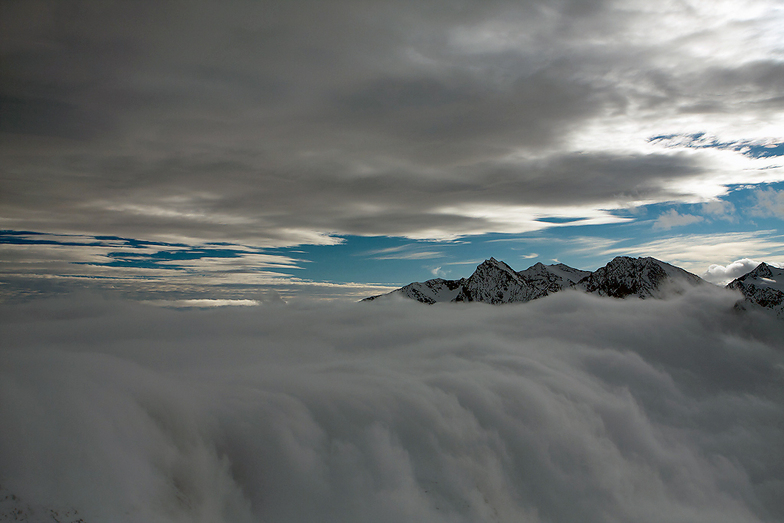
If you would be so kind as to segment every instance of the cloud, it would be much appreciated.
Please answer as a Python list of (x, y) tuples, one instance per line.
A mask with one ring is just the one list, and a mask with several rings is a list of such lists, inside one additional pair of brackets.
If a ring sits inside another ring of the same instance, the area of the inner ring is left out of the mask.
[(754, 193), (756, 202), (750, 211), (753, 215), (762, 216), (771, 216), (779, 218), (784, 218), (784, 190), (780, 191), (771, 188), (766, 190), (759, 190)]
[[(0, 197), (4, 229), (114, 235), (194, 244), (221, 240), (258, 246), (332, 243), (336, 234), (450, 238), (463, 234), (529, 230), (554, 207), (571, 209), (569, 216), (591, 216), (608, 210), (662, 201), (696, 202), (722, 194), (730, 183), (760, 183), (784, 179), (775, 159), (750, 157), (730, 150), (674, 148), (649, 143), (650, 135), (693, 135), (710, 129), (721, 143), (758, 144), (774, 135), (776, 116), (780, 111), (780, 10), (774, 0), (735, 3), (732, 9), (674, 4), (652, 7), (649, 2), (508, 1), (412, 4), (389, 1), (365, 3), (341, 0), (333, 2), (231, 2), (219, 9), (202, 0), (185, 10), (176, 3), (86, 5), (71, 11), (54, 2), (18, 3), (4, 9), (5, 35), (1, 50), (5, 70), (0, 95), (4, 115), (0, 155), (7, 171)], [(485, 219), (462, 209), (494, 209), (499, 219)], [(523, 218), (510, 218), (520, 208), (530, 209)]]
[(729, 232), (725, 233), (681, 235), (659, 239), (632, 246), (619, 247), (615, 244), (601, 253), (607, 256), (614, 255), (653, 256), (697, 274), (704, 273), (710, 265), (730, 264), (730, 260), (737, 260), (749, 257), (774, 262), (780, 257), (784, 256), (784, 241), (776, 230), (761, 230), (750, 232)]
[[(778, 156), (784, 155), (784, 144), (774, 139), (750, 140), (738, 140), (727, 142), (721, 142), (715, 136), (711, 136), (701, 132), (688, 135), (669, 135), (657, 136), (649, 139), (650, 142), (663, 145), (670, 148), (681, 147), (702, 149), (711, 148), (736, 151), (751, 158)], [(781, 64), (776, 63), (772, 64), (755, 64), (756, 70), (764, 70), (771, 66), (774, 70), (781, 69)], [(781, 75), (774, 73), (769, 75), (771, 79)]]
[(715, 200), (706, 203), (701, 206), (702, 212), (714, 218), (731, 221), (737, 221), (737, 217), (735, 214), (735, 206), (730, 202), (719, 200)]
[(37, 301), (14, 307), (1, 304), (0, 473), (3, 489), (19, 497), (21, 506), (75, 508), (86, 521), (304, 521), (328, 518), (343, 521), (670, 521), (769, 521), (784, 518), (778, 492), (782, 476), (782, 327), (779, 320), (753, 313), (738, 317), (731, 307), (739, 295), (709, 287), (666, 301), (622, 301), (566, 292), (520, 306), (424, 306), (408, 301), (324, 307), (312, 305), (174, 310), (90, 299)]
[[(701, 276), (703, 279), (722, 286), (727, 284), (731, 281), (746, 274), (756, 268), (761, 262), (756, 261), (746, 258), (732, 262), (732, 263), (725, 266), (716, 264), (711, 265)], [(776, 267), (781, 266), (775, 262), (765, 262)]]
[(151, 242), (129, 238), (66, 234), (45, 234), (26, 232), (1, 231), (0, 236), (0, 251), (4, 262), (0, 268), (3, 284), (0, 288), (0, 298), (15, 299), (51, 293), (58, 294), (87, 289), (146, 300), (161, 300), (171, 304), (196, 299), (223, 301), (267, 301), (266, 293), (278, 293), (288, 298), (295, 294), (306, 296), (321, 296), (328, 299), (355, 299), (392, 290), (389, 286), (373, 284), (317, 282), (295, 276), (309, 260), (269, 252), (257, 247), (226, 243), (198, 244)]
[(437, 251), (421, 251), (417, 252), (402, 253), (394, 254), (390, 254), (375, 256), (374, 259), (382, 260), (403, 259), (407, 260), (424, 259), (430, 259), (442, 257), (444, 253)]
[(678, 227), (700, 222), (704, 221), (704, 217), (687, 214), (679, 214), (675, 209), (672, 209), (660, 215), (654, 223), (653, 229), (668, 230), (674, 227)]
[(718, 285), (725, 285), (731, 281), (751, 271), (761, 263), (756, 261), (746, 258), (732, 262), (732, 263), (725, 266), (716, 264), (712, 264), (700, 277)]

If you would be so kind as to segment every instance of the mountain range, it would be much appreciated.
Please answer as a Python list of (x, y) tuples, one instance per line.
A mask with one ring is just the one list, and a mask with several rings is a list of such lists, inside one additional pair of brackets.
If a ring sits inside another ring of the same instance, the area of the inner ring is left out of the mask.
[[(638, 258), (620, 256), (593, 272), (573, 268), (561, 263), (550, 265), (538, 263), (522, 271), (516, 271), (504, 262), (491, 258), (481, 263), (470, 277), (453, 280), (438, 278), (409, 284), (387, 294), (365, 298), (364, 302), (388, 296), (401, 296), (429, 304), (441, 302), (482, 302), (494, 304), (526, 302), (568, 289), (615, 298), (661, 298), (669, 294), (681, 293), (690, 287), (710, 284), (698, 276), (675, 266), (650, 257)], [(741, 292), (745, 298), (737, 308), (760, 307), (773, 311), (780, 317), (784, 317), (784, 270), (762, 263), (752, 271), (730, 283), (727, 287)]]

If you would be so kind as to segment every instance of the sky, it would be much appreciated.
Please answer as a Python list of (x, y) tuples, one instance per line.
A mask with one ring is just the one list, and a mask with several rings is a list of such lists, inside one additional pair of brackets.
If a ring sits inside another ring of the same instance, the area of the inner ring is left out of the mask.
[(593, 271), (617, 255), (652, 256), (722, 284), (761, 263), (784, 264), (784, 7), (779, 0), (631, 0), (335, 1), (119, 2), (9, 1), (0, 4), (0, 297), (12, 301), (88, 290), (144, 300), (233, 300), (240, 304), (316, 298), (349, 301), (434, 277), (461, 278), (491, 255), (519, 271), (541, 260)]
[(40, 521), (54, 512), (58, 521), (148, 523), (341, 522), (525, 523), (612, 522), (774, 523), (784, 520), (784, 412), (784, 343), (781, 320), (759, 311), (734, 312), (736, 293), (714, 286), (701, 286), (669, 300), (615, 300), (569, 291), (524, 304), (422, 304), (403, 299), (356, 303), (303, 301), (275, 306), (174, 309), (154, 307), (131, 300), (55, 298), (0, 305), (0, 521)]

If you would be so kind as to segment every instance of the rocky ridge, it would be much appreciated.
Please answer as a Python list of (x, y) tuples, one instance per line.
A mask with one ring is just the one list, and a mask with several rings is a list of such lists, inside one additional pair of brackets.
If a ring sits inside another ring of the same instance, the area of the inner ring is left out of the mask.
[(622, 298), (633, 296), (643, 299), (652, 297), (659, 298), (665, 294), (672, 292), (679, 293), (684, 291), (687, 287), (707, 283), (700, 277), (684, 270), (651, 257), (641, 258), (634, 258), (621, 256), (614, 259), (579, 282), (580, 288), (589, 293), (593, 293), (603, 296)]
[(736, 305), (736, 308), (743, 309), (749, 307), (759, 307), (773, 311), (778, 318), (784, 318), (784, 269), (771, 266), (763, 262), (753, 270), (729, 283), (726, 288), (739, 290), (744, 295), (744, 300)]
[[(687, 286), (705, 283), (701, 278), (679, 268), (652, 258), (617, 257), (605, 266), (594, 272), (576, 269), (563, 264), (546, 265), (538, 263), (522, 271), (515, 271), (505, 263), (492, 258), (481, 263), (470, 277), (457, 280), (436, 279), (412, 283), (383, 296), (400, 295), (428, 304), (440, 302), (482, 302), (496, 304), (526, 302), (568, 289), (576, 289), (602, 296), (622, 298), (632, 295), (642, 298), (662, 296), (665, 292), (682, 291)], [(382, 296), (366, 297), (366, 301), (377, 299)]]
[[(591, 294), (617, 298), (662, 298), (668, 295), (683, 293), (690, 287), (708, 283), (702, 278), (675, 266), (650, 257), (638, 258), (619, 256), (594, 272), (575, 269), (564, 264), (545, 265), (538, 263), (522, 271), (515, 271), (505, 263), (492, 258), (481, 263), (470, 277), (457, 280), (434, 279), (423, 282), (415, 282), (384, 295), (368, 297), (363, 302), (391, 296), (401, 296), (429, 304), (441, 302), (482, 302), (496, 304), (526, 302), (568, 289), (573, 289)], [(784, 320), (784, 269), (762, 263), (753, 270), (728, 284), (727, 288), (739, 291), (744, 298), (735, 305), (737, 309), (757, 308), (769, 311)]]

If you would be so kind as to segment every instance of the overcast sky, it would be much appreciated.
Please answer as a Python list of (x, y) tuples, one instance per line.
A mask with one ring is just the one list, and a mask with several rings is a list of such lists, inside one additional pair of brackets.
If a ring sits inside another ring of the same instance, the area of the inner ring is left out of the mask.
[(475, 264), (493, 255), (520, 270), (538, 261), (594, 269), (618, 254), (654, 256), (720, 282), (758, 261), (784, 262), (784, 54), (784, 8), (778, 0), (649, 1), (576, 0), (474, 1), (57, 2), (3, 1), (0, 76), (0, 216), (3, 292), (6, 297), (99, 286), (141, 296), (257, 298), (275, 294), (355, 297), (434, 276), (469, 276)]

